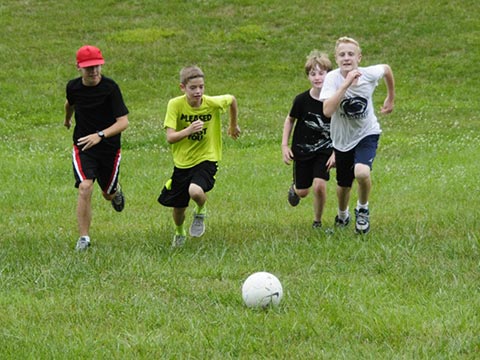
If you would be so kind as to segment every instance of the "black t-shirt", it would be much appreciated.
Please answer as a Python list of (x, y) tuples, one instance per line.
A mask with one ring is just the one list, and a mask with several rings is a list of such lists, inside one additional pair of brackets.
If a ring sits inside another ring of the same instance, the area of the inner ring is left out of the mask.
[(290, 111), (290, 116), (297, 119), (294, 130), (292, 141), (292, 151), (296, 160), (306, 160), (320, 153), (330, 154), (332, 151), (332, 142), (330, 136), (330, 118), (326, 117), (323, 112), (323, 102), (310, 97), (310, 89), (296, 96)]
[[(105, 129), (115, 123), (117, 118), (128, 114), (128, 110), (125, 104), (120, 90), (118, 86), (112, 79), (102, 76), (101, 80), (97, 86), (87, 86), (83, 85), (81, 77), (69, 81), (66, 87), (66, 96), (69, 104), (75, 106), (75, 126), (73, 134), (73, 140), (75, 144), (79, 138)], [(98, 144), (90, 149), (98, 151), (110, 151), (119, 149), (121, 142), (121, 133), (104, 139)]]

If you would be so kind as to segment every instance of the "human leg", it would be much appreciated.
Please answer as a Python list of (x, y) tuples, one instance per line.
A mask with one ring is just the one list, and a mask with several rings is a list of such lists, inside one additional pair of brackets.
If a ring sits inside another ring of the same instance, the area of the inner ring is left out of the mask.
[(350, 220), (349, 207), (350, 195), (354, 177), (353, 165), (354, 163), (354, 151), (342, 152), (335, 150), (337, 184), (336, 195), (337, 195), (338, 207), (337, 215), (335, 218), (335, 225), (341, 227), (348, 225)]
[(355, 177), (357, 181), (358, 185), (358, 200), (357, 205), (355, 209), (355, 231), (360, 234), (365, 234), (369, 232), (370, 228), (369, 213), (368, 202), (371, 189), (371, 183), (370, 168), (368, 165), (357, 163), (355, 166)]
[(79, 184), (78, 190), (77, 211), (77, 218), (79, 235), (80, 237), (77, 243), (77, 250), (83, 250), (90, 246), (89, 230), (90, 228), (92, 216), (91, 203), (91, 199), (93, 191), (93, 180), (88, 179), (83, 181)]
[(111, 202), (112, 206), (117, 212), (121, 212), (124, 208), (125, 204), (125, 198), (119, 182), (121, 155), (121, 150), (119, 149), (111, 154), (107, 154), (100, 157), (101, 161), (101, 165), (98, 170), (98, 182), (101, 188), (104, 199)]
[(215, 177), (217, 170), (217, 162), (205, 161), (192, 168), (192, 179), (189, 186), (188, 191), (190, 198), (194, 201), (196, 205), (193, 216), (193, 221), (190, 228), (190, 235), (193, 237), (199, 237), (203, 235), (205, 231), (205, 224), (204, 222), (206, 214), (206, 209), (205, 205), (207, 201), (207, 192), (213, 189), (215, 182)]
[(319, 178), (315, 178), (313, 182), (313, 189), (314, 199), (313, 203), (314, 209), (314, 222), (321, 224), (322, 218), (323, 213), (326, 201), (326, 180)]
[(205, 219), (206, 211), (205, 204), (207, 200), (207, 196), (203, 190), (200, 186), (192, 183), (189, 188), (189, 193), (191, 198), (196, 204), (193, 221), (190, 228), (189, 232), (192, 237), (200, 237), (204, 234), (205, 230)]
[(179, 247), (184, 245), (186, 238), (186, 232), (184, 228), (185, 214), (186, 209), (185, 207), (183, 208), (173, 208), (172, 215), (173, 215), (173, 219), (175, 226), (175, 233), (172, 245), (174, 247)]
[(356, 220), (356, 224), (355, 229), (357, 233), (365, 234), (370, 231), (369, 210), (369, 197), (372, 187), (371, 176), (371, 172), (378, 145), (379, 135), (370, 135), (361, 140), (355, 149), (355, 164), (354, 171), (358, 186), (358, 202), (355, 210)]

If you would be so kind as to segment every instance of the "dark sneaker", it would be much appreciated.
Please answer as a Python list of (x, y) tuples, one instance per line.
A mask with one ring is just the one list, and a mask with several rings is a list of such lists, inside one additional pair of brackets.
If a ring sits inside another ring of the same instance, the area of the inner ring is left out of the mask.
[(189, 230), (191, 236), (194, 237), (200, 237), (204, 234), (205, 230), (205, 225), (204, 221), (205, 217), (205, 214), (200, 214), (194, 213), (194, 216), (193, 221)]
[(290, 205), (294, 207), (298, 205), (300, 201), (300, 198), (296, 193), (294, 189), (294, 184), (292, 184), (288, 191), (288, 201)]
[(124, 208), (125, 204), (125, 199), (122, 191), (120, 185), (118, 185), (117, 188), (117, 190), (114, 197), (111, 202), (113, 207), (117, 212), (121, 212)]
[(322, 226), (322, 225), (321, 221), (313, 221), (312, 228), (316, 229), (317, 228), (321, 228)]
[(172, 246), (172, 247), (177, 248), (177, 247), (181, 247), (185, 244), (186, 238), (186, 236), (181, 234), (176, 234), (173, 239)]
[(338, 227), (345, 227), (349, 224), (350, 220), (350, 216), (349, 216), (345, 219), (344, 220), (340, 219), (338, 215), (335, 218), (335, 226)]
[(78, 251), (82, 251), (87, 250), (90, 245), (90, 241), (87, 237), (83, 236), (79, 238), (76, 245), (76, 250)]
[(367, 209), (355, 209), (355, 215), (356, 219), (355, 228), (356, 233), (360, 234), (364, 234), (368, 233), (370, 229), (369, 216), (369, 210)]

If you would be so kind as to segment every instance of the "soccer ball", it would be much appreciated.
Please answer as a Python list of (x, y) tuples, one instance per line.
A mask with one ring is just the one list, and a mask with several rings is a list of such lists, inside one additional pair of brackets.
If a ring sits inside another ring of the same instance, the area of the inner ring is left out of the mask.
[(266, 272), (257, 272), (250, 275), (244, 282), (242, 288), (242, 295), (245, 305), (250, 308), (266, 308), (270, 306), (278, 306), (282, 298), (283, 294), (282, 286), (277, 277), (270, 273)]

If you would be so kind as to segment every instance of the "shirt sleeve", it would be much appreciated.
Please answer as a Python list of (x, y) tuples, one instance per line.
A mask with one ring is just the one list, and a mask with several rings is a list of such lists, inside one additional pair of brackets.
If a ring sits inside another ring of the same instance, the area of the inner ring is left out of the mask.
[(337, 89), (335, 85), (335, 76), (334, 78), (335, 73), (331, 72), (326, 75), (325, 80), (320, 93), (319, 100), (323, 101), (329, 98), (334, 95)]
[(171, 128), (177, 130), (177, 119), (178, 107), (176, 99), (170, 99), (167, 105), (167, 109), (165, 118), (164, 123), (164, 128)]

